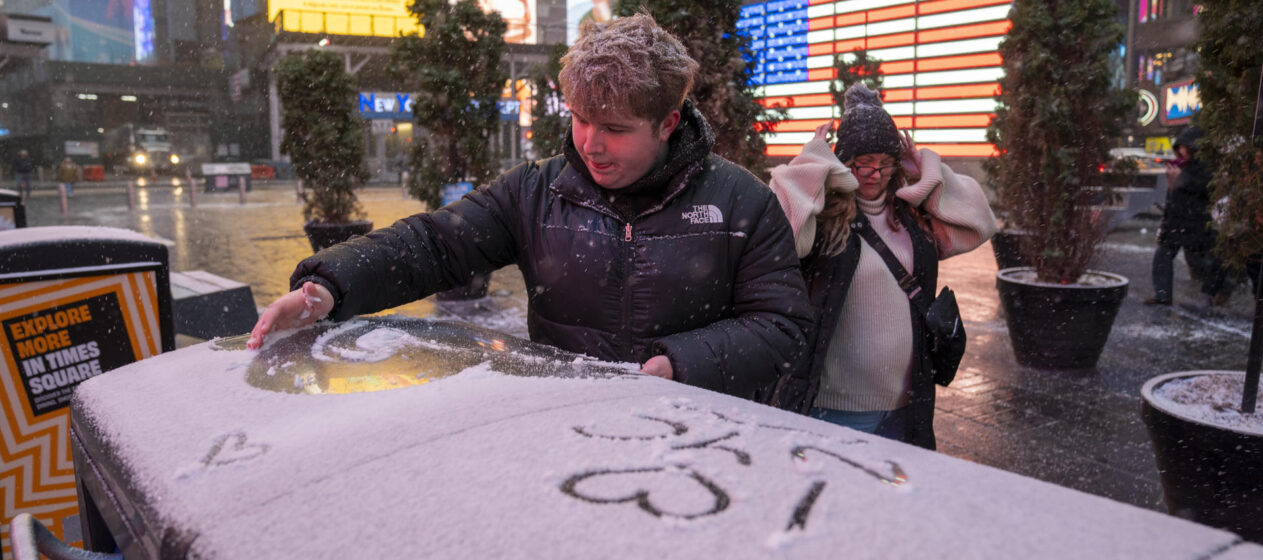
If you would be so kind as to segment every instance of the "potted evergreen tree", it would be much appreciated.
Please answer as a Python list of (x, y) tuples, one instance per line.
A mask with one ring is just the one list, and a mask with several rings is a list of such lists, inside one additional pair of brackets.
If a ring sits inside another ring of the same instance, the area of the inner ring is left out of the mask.
[(881, 60), (871, 57), (865, 49), (855, 48), (850, 55), (842, 54), (835, 54), (833, 68), (836, 77), (830, 81), (829, 90), (833, 103), (833, 118), (839, 118), (845, 104), (845, 92), (853, 84), (862, 82), (873, 91), (881, 93), (884, 78), (880, 69)]
[(296, 177), (303, 181), (303, 202), (304, 228), (314, 252), (372, 230), (372, 223), (364, 219), (355, 191), (370, 176), (365, 163), (364, 124), (355, 112), (355, 87), (353, 77), (346, 72), (342, 57), (316, 48), (300, 53), (292, 53), (281, 59), (276, 68), (278, 93), (283, 109), (281, 125), (284, 129), (279, 150), (291, 158)]
[[(413, 112), (416, 132), (409, 161), (415, 173), (409, 177), (408, 190), (432, 210), (442, 206), (445, 188), (451, 194), (460, 184), (483, 185), (499, 170), (491, 142), (499, 127), (499, 113), (497, 105), (509, 77), (501, 65), (506, 24), (497, 12), (484, 12), (476, 0), (410, 0), (408, 8), (424, 30), (424, 37), (415, 32), (400, 37), (392, 46), (392, 69), (414, 92)], [(473, 299), (485, 296), (490, 275), (476, 275), (469, 286), (438, 294), (440, 299)]]
[(569, 115), (560, 91), (559, 78), (561, 67), (560, 60), (568, 48), (560, 44), (553, 47), (546, 63), (535, 65), (530, 72), (535, 89), (532, 99), (532, 117), (531, 138), (536, 156), (540, 158), (546, 158), (562, 153), (569, 124)]
[(1228, 0), (1205, 4), (1197, 16), (1202, 31), (1196, 46), (1201, 59), (1197, 80), (1204, 109), (1196, 117), (1205, 134), (1198, 147), (1200, 155), (1212, 171), (1212, 200), (1221, 201), (1217, 253), (1230, 268), (1239, 270), (1251, 262), (1255, 279), (1255, 318), (1245, 371), (1200, 371), (1167, 373), (1149, 380), (1142, 388), (1142, 416), (1151, 436), (1169, 512), (1213, 526), (1229, 529), (1255, 542), (1263, 542), (1263, 422), (1257, 401), (1263, 342), (1263, 279), (1257, 267), (1263, 256), (1263, 121), (1263, 52), (1252, 39), (1263, 35), (1263, 5), (1253, 0)]
[(1135, 94), (1113, 85), (1110, 57), (1124, 35), (1113, 0), (1015, 0), (1009, 15), (1012, 27), (1000, 47), (1004, 70), (997, 114), (987, 133), (1000, 153), (987, 162), (987, 170), (998, 195), (998, 204), (1010, 227), (1030, 232), (1021, 250), (1033, 267), (1000, 270), (997, 282), (1017, 362), (1027, 366), (1057, 369), (1094, 368), (1127, 290), (1128, 281), (1125, 277), (1088, 269), (1107, 226), (1097, 209), (1102, 197), (1102, 164), (1110, 160), (1109, 149), (1135, 105)]

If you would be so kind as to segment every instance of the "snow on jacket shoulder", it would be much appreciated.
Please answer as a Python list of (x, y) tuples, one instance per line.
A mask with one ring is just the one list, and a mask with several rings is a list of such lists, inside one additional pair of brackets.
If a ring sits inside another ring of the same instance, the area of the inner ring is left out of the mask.
[(337, 304), (331, 316), (339, 320), (407, 303), (467, 281), (474, 274), (517, 263), (523, 273), (529, 297), (528, 326), (532, 340), (607, 360), (642, 363), (656, 354), (670, 357), (676, 381), (762, 401), (778, 377), (800, 362), (812, 316), (786, 218), (770, 190), (744, 169), (717, 156), (707, 155), (681, 185), (670, 188), (658, 205), (628, 222), (607, 203), (596, 187), (561, 157), (517, 166), (493, 183), (438, 211), (413, 216), (324, 251), (300, 263), (290, 284), (316, 280), (331, 289)]

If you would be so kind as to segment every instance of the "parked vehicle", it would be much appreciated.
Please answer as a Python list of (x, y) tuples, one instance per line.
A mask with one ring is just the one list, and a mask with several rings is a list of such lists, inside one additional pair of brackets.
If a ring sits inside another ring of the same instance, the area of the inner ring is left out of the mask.
[(139, 174), (173, 173), (181, 162), (181, 157), (173, 149), (166, 130), (160, 127), (144, 127), (131, 124), (126, 124), (106, 132), (103, 139), (106, 162), (117, 172), (121, 171)]

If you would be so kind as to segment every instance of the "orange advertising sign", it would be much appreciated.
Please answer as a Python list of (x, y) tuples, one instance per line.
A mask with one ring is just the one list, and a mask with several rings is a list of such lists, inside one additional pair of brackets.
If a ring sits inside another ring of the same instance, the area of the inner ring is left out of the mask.
[(7, 556), (10, 551), (8, 523), (17, 513), (31, 513), (61, 539), (74, 543), (80, 539), (76, 490), (69, 440), (69, 402), (76, 385), (99, 374), (159, 353), (162, 349), (156, 271), (140, 271), (117, 274), (56, 279), (0, 285), (0, 381), (5, 389), (0, 409), (4, 416), (2, 445), (0, 449), (0, 501), (3, 505), (3, 550)]

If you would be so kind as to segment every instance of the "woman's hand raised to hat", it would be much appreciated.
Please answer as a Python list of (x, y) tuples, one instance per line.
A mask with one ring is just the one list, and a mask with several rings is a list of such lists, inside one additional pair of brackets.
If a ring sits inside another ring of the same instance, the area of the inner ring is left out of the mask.
[(901, 146), (901, 164), (905, 172), (906, 178), (910, 183), (914, 183), (920, 180), (921, 174), (921, 157), (912, 138), (911, 131), (904, 129), (900, 138)]
[(833, 120), (831, 119), (816, 128), (813, 139), (820, 139), (827, 142), (833, 129)]

